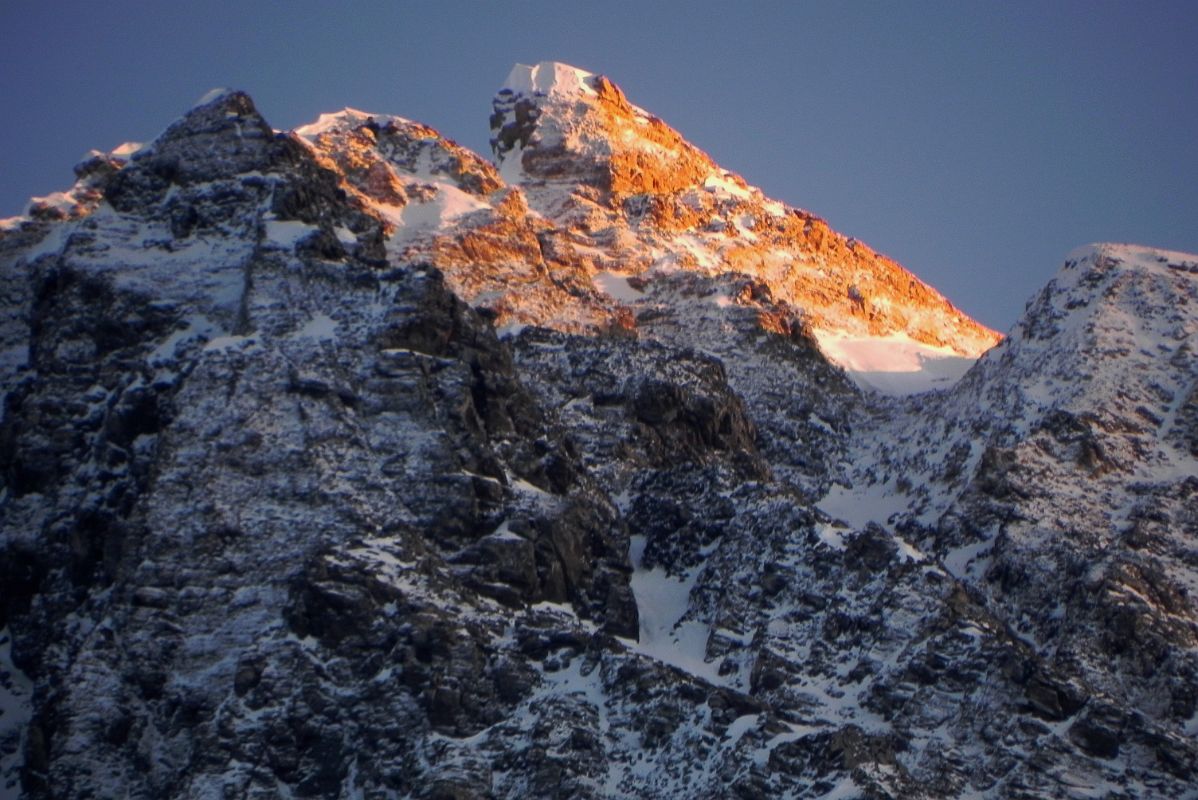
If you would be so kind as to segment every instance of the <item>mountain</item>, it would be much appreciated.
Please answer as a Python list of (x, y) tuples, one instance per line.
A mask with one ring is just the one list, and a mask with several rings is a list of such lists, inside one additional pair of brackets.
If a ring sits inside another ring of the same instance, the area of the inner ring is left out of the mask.
[(1198, 257), (1121, 244), (1077, 250), (1005, 339), (973, 322), (910, 273), (810, 214), (768, 199), (635, 105), (608, 79), (557, 63), (515, 67), (492, 106), (494, 165), (414, 120), (344, 109), (291, 132), (274, 131), (243, 92), (213, 91), (153, 142), (88, 156), (70, 190), (33, 201), (27, 216), (0, 223), (0, 769), (3, 797), (519, 797), (1198, 797), (1198, 514)]

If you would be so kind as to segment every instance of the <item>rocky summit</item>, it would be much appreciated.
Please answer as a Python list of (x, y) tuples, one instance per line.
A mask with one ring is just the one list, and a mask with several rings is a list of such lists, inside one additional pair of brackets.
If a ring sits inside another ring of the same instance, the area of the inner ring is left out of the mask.
[(628, 99), (611, 80), (560, 63), (515, 67), (491, 106), (493, 162), (404, 117), (343, 109), (293, 131), (274, 131), (244, 92), (213, 91), (152, 142), (88, 155), (69, 190), (33, 200), (26, 214), (0, 225), (0, 798), (127, 798), (1196, 798), (1198, 783), (1198, 257), (1124, 244), (1076, 250), (1005, 338), (977, 324), (907, 270), (808, 212), (771, 200)]

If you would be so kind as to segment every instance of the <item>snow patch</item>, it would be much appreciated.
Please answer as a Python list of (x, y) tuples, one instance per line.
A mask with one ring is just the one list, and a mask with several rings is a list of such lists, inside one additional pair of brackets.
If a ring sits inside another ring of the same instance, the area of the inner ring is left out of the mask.
[(820, 541), (832, 549), (839, 551), (845, 549), (844, 533), (848, 530), (841, 526), (830, 524), (822, 523), (817, 525), (816, 529), (816, 533)]
[[(860, 483), (853, 487), (846, 487), (835, 483), (818, 503), (818, 507), (834, 520), (842, 520), (855, 529), (863, 529), (871, 522), (886, 526), (890, 517), (907, 509), (907, 498), (890, 483)], [(826, 534), (820, 530), (821, 539)]]
[(724, 172), (723, 174), (713, 174), (707, 177), (703, 185), (705, 189), (717, 194), (722, 193), (734, 196), (744, 200), (754, 199), (752, 191), (739, 185), (729, 177), (731, 173)]
[(126, 160), (131, 158), (136, 154), (144, 150), (148, 147), (148, 143), (134, 142), (125, 142), (110, 151), (109, 155)]
[(904, 332), (883, 336), (858, 336), (842, 332), (815, 330), (815, 336), (821, 349), (829, 360), (841, 367), (862, 388), (897, 397), (950, 387), (958, 381), (976, 361), (976, 357), (964, 356), (950, 348), (930, 345), (914, 340)]
[(609, 295), (614, 299), (623, 303), (633, 303), (643, 297), (643, 292), (634, 288), (630, 285), (627, 277), (610, 271), (603, 271), (596, 274), (593, 279), (596, 289)]
[(147, 356), (146, 363), (152, 367), (160, 367), (174, 360), (179, 346), (190, 339), (202, 336), (211, 339), (214, 333), (220, 330), (218, 326), (206, 317), (202, 315), (192, 315), (186, 319), (185, 326), (173, 332)]
[(847, 800), (864, 796), (862, 792), (862, 787), (859, 786), (851, 775), (843, 778), (829, 791), (821, 796), (822, 800)]
[(285, 249), (294, 248), (296, 244), (319, 230), (317, 227), (297, 220), (265, 220), (264, 240)]
[(630, 557), (635, 567), (630, 583), (637, 605), (640, 622), (639, 642), (628, 644), (632, 650), (677, 668), (714, 684), (723, 685), (727, 681), (718, 674), (718, 664), (706, 661), (706, 649), (709, 632), (708, 625), (696, 620), (683, 620), (689, 609), (691, 591), (696, 583), (701, 567), (681, 577), (668, 575), (660, 566), (647, 571), (643, 566), (643, 555), (646, 544), (644, 535), (630, 536)]
[(257, 338), (253, 336), (229, 335), (214, 338), (205, 344), (204, 349), (205, 352), (214, 352), (232, 349), (247, 350), (245, 351), (256, 349), (259, 345)]
[(992, 540), (987, 539), (954, 549), (945, 555), (943, 562), (946, 571), (955, 578), (960, 579), (976, 578), (983, 574), (989, 562), (988, 557), (991, 551)]
[(60, 191), (44, 196), (31, 198), (30, 209), (34, 206), (47, 208), (51, 208), (64, 214), (69, 214), (72, 209), (76, 206), (77, 202), (72, 192), (68, 191)]
[(512, 186), (521, 184), (525, 178), (522, 165), (523, 155), (523, 148), (517, 146), (499, 156), (499, 174), (502, 181), (506, 184)]
[(727, 728), (724, 734), (724, 747), (730, 747), (735, 745), (746, 732), (756, 727), (760, 718), (760, 714), (746, 714), (735, 719)]
[(496, 335), (501, 339), (509, 339), (517, 337), (528, 325), (524, 323), (516, 322), (511, 322), (501, 326), (496, 329)]
[(311, 140), (324, 133), (335, 132), (343, 132), (353, 130), (371, 121), (381, 126), (392, 124), (399, 126), (411, 124), (411, 120), (394, 115), (371, 113), (347, 107), (340, 111), (321, 114), (315, 122), (296, 128), (293, 132), (303, 138)]
[(77, 226), (73, 223), (61, 223), (53, 226), (50, 230), (38, 244), (25, 252), (24, 257), (25, 263), (30, 263), (43, 256), (52, 254), (57, 255), (62, 253), (70, 237), (75, 231)]
[(332, 340), (337, 338), (336, 331), (337, 321), (326, 314), (320, 313), (311, 318), (303, 327), (293, 333), (291, 338), (300, 339), (323, 340)]
[(436, 196), (427, 203), (410, 203), (404, 207), (400, 215), (400, 220), (404, 228), (410, 231), (426, 231), (439, 229), (467, 214), (490, 207), (487, 203), (449, 184), (439, 184)]

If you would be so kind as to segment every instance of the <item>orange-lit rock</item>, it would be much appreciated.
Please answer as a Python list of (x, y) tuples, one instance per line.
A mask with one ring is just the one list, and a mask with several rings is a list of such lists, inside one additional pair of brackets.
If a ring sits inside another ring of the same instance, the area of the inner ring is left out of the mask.
[[(759, 306), (762, 329), (788, 336), (792, 325), (776, 312), (777, 303), (799, 311), (807, 328), (869, 337), (904, 333), (917, 341), (974, 356), (998, 342), (998, 334), (974, 322), (898, 263), (835, 231), (822, 218), (771, 200), (736, 175), (724, 170), (662, 121), (632, 104), (611, 80), (558, 64), (518, 67), (495, 99), (491, 124), (498, 169), (418, 122), (346, 110), (299, 131), (342, 177), (346, 188), (384, 221), (392, 260), (434, 263), (466, 301), (492, 309), (498, 324), (537, 324), (572, 331), (632, 330), (636, 303), (646, 303), (657, 278), (681, 270), (712, 276), (739, 273), (769, 291), (736, 295), (737, 304)], [(606, 274), (636, 278), (644, 288), (617, 298), (604, 291), (599, 279)]]

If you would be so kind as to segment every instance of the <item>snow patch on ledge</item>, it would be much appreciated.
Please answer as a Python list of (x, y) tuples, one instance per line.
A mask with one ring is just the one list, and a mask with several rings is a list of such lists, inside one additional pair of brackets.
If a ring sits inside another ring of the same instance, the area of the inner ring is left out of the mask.
[(129, 141), (121, 144), (108, 153), (114, 157), (128, 160), (129, 159), (148, 148), (148, 143), (136, 142)]
[(643, 297), (643, 292), (633, 287), (628, 281), (628, 277), (611, 271), (599, 271), (593, 278), (593, 283), (597, 290), (604, 292), (617, 301), (628, 304), (634, 303)]
[(647, 542), (643, 535), (630, 536), (630, 558), (635, 568), (630, 583), (637, 605), (640, 623), (639, 642), (623, 641), (633, 651), (674, 667), (715, 685), (727, 685), (728, 679), (718, 674), (719, 663), (707, 661), (706, 646), (710, 631), (708, 625), (696, 619), (687, 619), (691, 594), (702, 567), (696, 567), (681, 577), (668, 575), (661, 567), (644, 569), (643, 554)]
[(815, 336), (822, 351), (828, 359), (845, 370), (849, 377), (862, 388), (893, 396), (901, 396), (950, 387), (958, 381), (976, 361), (976, 357), (963, 356), (950, 348), (933, 346), (914, 340), (904, 333), (878, 337), (852, 335), (842, 332), (816, 331)]

